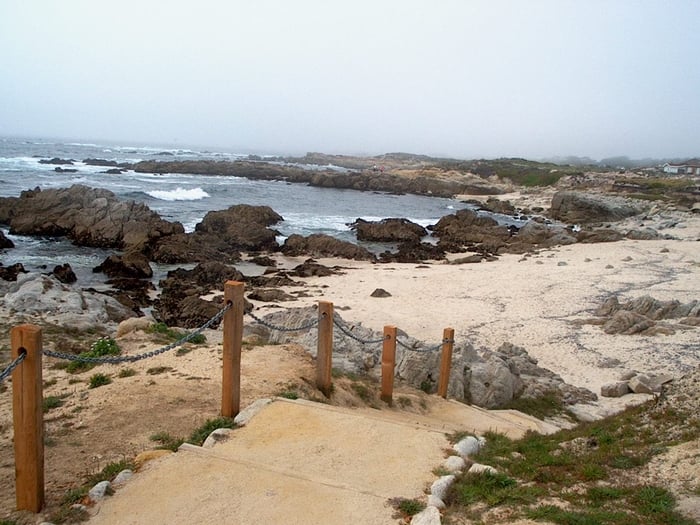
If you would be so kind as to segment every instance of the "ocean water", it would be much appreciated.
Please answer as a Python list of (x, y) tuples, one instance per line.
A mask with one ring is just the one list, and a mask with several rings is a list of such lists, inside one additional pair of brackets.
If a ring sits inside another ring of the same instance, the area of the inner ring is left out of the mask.
[[(186, 231), (192, 231), (208, 211), (225, 209), (236, 204), (268, 205), (283, 217), (284, 221), (274, 227), (280, 232), (279, 243), (292, 233), (307, 235), (321, 233), (356, 242), (355, 236), (348, 225), (357, 219), (374, 220), (392, 217), (406, 218), (425, 226), (436, 223), (440, 218), (468, 205), (452, 199), (312, 187), (278, 181), (256, 181), (238, 177), (185, 174), (155, 174), (128, 172), (116, 175), (104, 173), (109, 167), (87, 165), (82, 160), (92, 158), (121, 162), (137, 162), (141, 160), (175, 160), (208, 159), (236, 161), (247, 157), (234, 152), (202, 150), (191, 148), (164, 148), (146, 145), (139, 146), (70, 142), (30, 139), (0, 138), (0, 196), (18, 196), (21, 191), (38, 187), (43, 189), (67, 187), (76, 184), (108, 189), (120, 198), (142, 202), (166, 220), (181, 222)], [(94, 284), (101, 279), (90, 271), (112, 252), (74, 246), (64, 239), (57, 239), (10, 236), (17, 248), (0, 252), (0, 262), (6, 265), (21, 262), (29, 269), (42, 269), (66, 262), (71, 264), (79, 277)], [(75, 173), (55, 172), (56, 165), (39, 161), (55, 158), (74, 160), (73, 165), (62, 165), (63, 169), (76, 169)], [(309, 169), (344, 169), (336, 166), (305, 166)]]

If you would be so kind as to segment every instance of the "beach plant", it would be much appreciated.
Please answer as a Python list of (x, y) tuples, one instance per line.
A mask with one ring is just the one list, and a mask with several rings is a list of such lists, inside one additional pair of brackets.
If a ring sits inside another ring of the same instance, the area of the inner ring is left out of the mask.
[[(103, 337), (93, 342), (89, 350), (79, 354), (80, 357), (95, 358), (119, 355), (121, 350), (115, 340), (109, 337)], [(72, 361), (67, 365), (66, 370), (70, 373), (77, 373), (89, 370), (97, 365), (93, 363), (78, 361)]]
[(119, 379), (120, 378), (125, 378), (134, 376), (137, 372), (134, 369), (130, 368), (122, 368), (118, 374)]
[[(173, 342), (180, 339), (186, 335), (184, 332), (168, 327), (165, 323), (161, 322), (153, 323), (145, 329), (146, 333), (155, 334), (159, 335), (162, 342)], [(187, 341), (190, 343), (195, 344), (202, 344), (206, 342), (206, 336), (200, 333), (195, 335)], [(182, 356), (182, 353), (178, 354)]]
[(42, 409), (44, 413), (48, 412), (48, 411), (58, 407), (62, 406), (64, 402), (63, 399), (68, 396), (67, 395), (55, 396), (48, 396), (43, 399), (42, 404)]
[[(634, 473), (667, 447), (680, 441), (690, 441), (700, 437), (700, 418), (673, 408), (656, 409), (653, 401), (601, 420), (581, 424), (546, 436), (530, 432), (515, 440), (494, 432), (485, 432), (486, 445), (470, 459), (476, 462), (493, 466), (498, 474), (463, 474), (458, 477), (448, 498), (449, 507), (446, 515), (469, 516), (474, 508), (507, 507), (513, 516), (565, 525), (630, 525), (634, 523), (688, 525), (693, 522), (676, 513), (674, 496), (663, 487), (639, 484)], [(463, 434), (454, 434), (450, 440), (458, 440)]]
[(159, 432), (150, 436), (150, 440), (160, 444), (155, 448), (160, 449), (170, 450), (176, 452), (181, 444), (185, 442), (184, 438), (175, 437), (170, 434), (166, 432)]
[(112, 382), (111, 378), (107, 375), (102, 373), (96, 373), (90, 377), (89, 384), (89, 388), (92, 389), (107, 385)]
[(213, 431), (220, 428), (235, 428), (236, 426), (233, 418), (225, 417), (219, 417), (205, 421), (201, 426), (194, 430), (187, 441), (188, 442), (200, 446)]

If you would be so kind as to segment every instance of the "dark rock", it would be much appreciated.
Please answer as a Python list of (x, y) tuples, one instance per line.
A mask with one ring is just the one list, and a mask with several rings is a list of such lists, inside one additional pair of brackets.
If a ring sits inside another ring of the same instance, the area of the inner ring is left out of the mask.
[(412, 241), (417, 242), (428, 233), (426, 229), (419, 225), (407, 219), (399, 218), (389, 218), (374, 222), (366, 221), (362, 219), (357, 219), (350, 227), (356, 231), (357, 240), (376, 242), (401, 242)]
[(379, 298), (383, 298), (390, 297), (393, 295), (381, 288), (377, 288), (369, 295), (372, 297)]
[(266, 227), (283, 220), (283, 218), (267, 206), (241, 205), (233, 206), (226, 210), (207, 213), (203, 220), (195, 228), (196, 232), (206, 233), (220, 236), (230, 247), (240, 250), (275, 250), (279, 247), (276, 241), (277, 232)]
[(293, 300), (296, 298), (281, 290), (273, 289), (258, 289), (249, 294), (248, 297), (251, 300), (259, 301), (264, 302), (281, 302)]
[(6, 218), (10, 225), (10, 233), (24, 235), (66, 236), (78, 245), (123, 249), (142, 249), (156, 242), (160, 238), (185, 231), (180, 223), (171, 223), (162, 219), (145, 205), (130, 201), (119, 201), (113, 192), (106, 190), (89, 188), (80, 184), (65, 188), (22, 192), (20, 198), (0, 198), (0, 209), (4, 209)]
[(60, 173), (77, 173), (78, 171), (77, 169), (71, 168), (63, 168), (59, 166), (59, 167), (54, 168), (54, 171)]
[(250, 263), (251, 262), (259, 266), (268, 267), (276, 267), (277, 265), (276, 261), (267, 256), (255, 256), (250, 259)]
[(618, 198), (571, 191), (556, 192), (552, 199), (550, 214), (553, 219), (575, 224), (584, 223), (617, 221), (641, 213), (642, 210)]
[(110, 167), (114, 167), (118, 166), (118, 162), (111, 160), (100, 159), (94, 158), (87, 158), (83, 160), (83, 164), (94, 166)]
[(422, 243), (418, 241), (408, 241), (400, 244), (396, 253), (386, 252), (379, 255), (382, 262), (416, 263), (420, 263), (427, 260), (445, 260), (445, 251), (442, 246), (435, 245), (428, 243)]
[(7, 281), (16, 281), (19, 273), (28, 273), (24, 268), (21, 263), (16, 263), (12, 265), (7, 267), (0, 265), (0, 279)]
[(141, 253), (132, 251), (121, 255), (111, 255), (104, 260), (101, 264), (93, 269), (94, 272), (102, 272), (111, 277), (142, 278), (152, 278), (153, 272), (147, 257)]
[(300, 256), (305, 255), (315, 257), (338, 257), (347, 259), (375, 261), (375, 256), (367, 250), (352, 243), (346, 242), (324, 234), (313, 234), (307, 237), (302, 236), (297, 234), (293, 234), (287, 238), (281, 250), (285, 255), (292, 256)]
[(208, 294), (213, 290), (223, 290), (226, 281), (244, 281), (244, 276), (236, 269), (216, 261), (199, 263), (194, 269), (190, 270), (179, 268), (168, 273), (166, 278), (160, 281), (161, 294), (155, 303), (153, 312), (156, 319), (170, 325), (174, 325), (186, 327), (195, 327), (207, 320), (203, 317), (210, 312), (216, 313), (222, 305), (200, 299), (200, 296)]
[(482, 204), (482, 209), (495, 213), (506, 215), (513, 215), (516, 211), (515, 207), (507, 200), (503, 201), (497, 198), (489, 197), (486, 202), (487, 203)]
[(12, 240), (8, 239), (2, 231), (0, 229), (0, 249), (14, 248), (15, 246)]
[(248, 281), (252, 286), (264, 288), (272, 287), (293, 286), (304, 286), (302, 282), (295, 281), (282, 272), (277, 275), (269, 276), (257, 276), (249, 278)]
[(641, 230), (639, 229), (633, 229), (627, 232), (626, 237), (633, 240), (656, 240), (665, 238), (652, 228), (645, 228)]
[(321, 277), (333, 275), (341, 273), (337, 268), (330, 268), (314, 261), (313, 259), (310, 259), (295, 267), (289, 274), (294, 276), (305, 277), (317, 276)]
[(601, 229), (589, 230), (582, 230), (576, 235), (578, 242), (585, 243), (617, 242), (623, 239), (624, 237), (621, 232), (608, 228), (599, 228)]
[(168, 264), (174, 264), (200, 262), (214, 260), (226, 263), (231, 263), (241, 260), (241, 253), (231, 246), (218, 235), (195, 232), (191, 233), (180, 233), (159, 239), (155, 246), (148, 253), (152, 261)]
[(59, 281), (65, 284), (71, 284), (76, 282), (77, 278), (69, 263), (64, 264), (55, 266), (52, 273)]
[(110, 291), (104, 292), (115, 298), (121, 303), (140, 315), (140, 308), (149, 307), (154, 303), (149, 294), (157, 289), (155, 287), (151, 281), (143, 279), (123, 277), (117, 277), (106, 281), (110, 285), (117, 291)]
[(484, 260), (483, 256), (475, 254), (470, 256), (458, 258), (451, 261), (450, 260), (450, 264), (455, 265), (467, 264), (474, 263), (479, 263)]
[(105, 171), (102, 173), (109, 174), (121, 174), (125, 171), (124, 170), (117, 168), (113, 168)]
[(43, 159), (39, 160), (40, 165), (41, 164), (66, 165), (73, 165), (75, 161), (76, 160), (70, 159), (63, 159), (56, 157), (55, 157), (51, 159)]
[(490, 252), (496, 253), (500, 247), (504, 246), (510, 237), (510, 233), (506, 226), (499, 225), (497, 221), (489, 217), (481, 216), (472, 210), (464, 209), (454, 214), (442, 217), (433, 228), (434, 234), (440, 236), (440, 244), (445, 244), (457, 246), (473, 243), (481, 243), (487, 245)]

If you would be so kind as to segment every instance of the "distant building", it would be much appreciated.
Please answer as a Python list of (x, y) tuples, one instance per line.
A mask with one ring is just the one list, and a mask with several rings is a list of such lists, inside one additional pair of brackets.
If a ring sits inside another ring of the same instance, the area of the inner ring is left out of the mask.
[(676, 164), (666, 163), (663, 166), (663, 171), (666, 173), (677, 174), (696, 175), (700, 175), (700, 159), (695, 158), (680, 164)]

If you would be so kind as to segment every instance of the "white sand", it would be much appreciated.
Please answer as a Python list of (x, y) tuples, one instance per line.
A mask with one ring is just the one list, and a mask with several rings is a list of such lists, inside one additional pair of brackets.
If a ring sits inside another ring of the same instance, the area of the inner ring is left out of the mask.
[[(593, 318), (594, 310), (613, 294), (622, 302), (644, 295), (650, 295), (659, 300), (678, 300), (685, 303), (700, 297), (700, 219), (686, 215), (684, 227), (664, 231), (682, 239), (657, 241), (626, 241), (596, 244), (579, 244), (546, 250), (532, 256), (504, 255), (496, 262), (460, 265), (433, 263), (428, 265), (406, 264), (374, 264), (342, 260), (320, 259), (320, 263), (348, 268), (345, 275), (304, 279), (311, 297), (283, 303), (279, 307), (307, 306), (321, 300), (330, 301), (346, 321), (357, 322), (379, 331), (385, 325), (395, 325), (411, 336), (438, 344), (444, 327), (454, 327), (456, 342), (469, 341), (476, 347), (495, 349), (504, 342), (510, 342), (523, 347), (545, 367), (559, 374), (569, 383), (585, 387), (599, 394), (601, 385), (618, 380), (625, 371), (679, 374), (700, 365), (698, 342), (700, 328), (677, 328), (674, 335), (606, 335), (599, 325), (577, 325), (574, 321)], [(619, 408), (622, 401), (600, 398), (601, 413)], [(373, 298), (369, 295), (379, 287), (392, 294), (386, 298)], [(304, 259), (281, 259), (285, 266), (297, 264)]]

